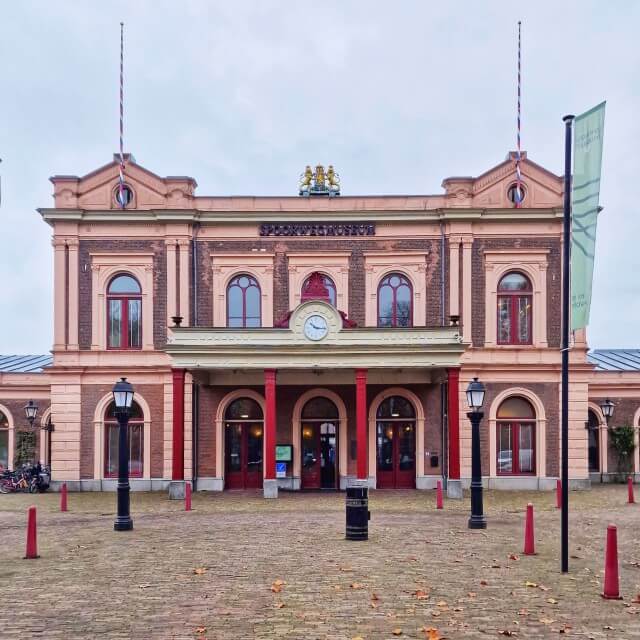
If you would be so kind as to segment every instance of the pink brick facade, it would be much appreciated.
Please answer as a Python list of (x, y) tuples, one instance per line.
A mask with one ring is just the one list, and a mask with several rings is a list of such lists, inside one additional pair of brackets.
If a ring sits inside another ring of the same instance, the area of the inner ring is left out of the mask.
[[(272, 437), (277, 445), (292, 445), (294, 458), (276, 483), (295, 490), (311, 482), (315, 453), (302, 442), (322, 423), (304, 417), (300, 398), (327, 397), (336, 407), (336, 416), (327, 419), (324, 430), (336, 438), (317, 436), (323, 464), (330, 459), (337, 489), (357, 475), (357, 451), (366, 451), (366, 474), (371, 486), (435, 487), (436, 479), (460, 476), (462, 486), (468, 485), (470, 473), (470, 430), (463, 390), (475, 375), (487, 386), (482, 433), (482, 466), (487, 485), (500, 488), (553, 488), (559, 473), (561, 179), (524, 158), (527, 202), (516, 211), (506, 195), (513, 178), (513, 156), (477, 178), (447, 178), (441, 196), (235, 198), (196, 196), (193, 178), (156, 176), (127, 157), (126, 177), (135, 199), (124, 211), (113, 200), (118, 168), (114, 162), (83, 177), (54, 176), (54, 207), (39, 210), (54, 234), (54, 338), (52, 366), (38, 376), (42, 410), (51, 406), (53, 478), (81, 489), (113, 489), (114, 481), (105, 476), (105, 415), (113, 382), (124, 375), (134, 384), (142, 413), (140, 474), (132, 482), (134, 489), (164, 489), (175, 475), (175, 443), (183, 443), (177, 475), (193, 481), (198, 489), (222, 490), (229, 485), (235, 463), (256, 455), (264, 476), (275, 452), (248, 450)], [(577, 336), (571, 364), (570, 478), (580, 488), (597, 478), (589, 467), (588, 411), (608, 395), (616, 402), (618, 419), (638, 430), (640, 415), (640, 379), (594, 372), (583, 336)], [(523, 398), (533, 407), (535, 443), (528, 445), (533, 468), (523, 473), (506, 473), (498, 446), (502, 402), (513, 396)], [(496, 339), (498, 282), (512, 272), (524, 273), (531, 284), (530, 343), (504, 346)], [(140, 284), (141, 342), (133, 349), (111, 348), (108, 336), (109, 283), (119, 274), (129, 274)], [(260, 329), (227, 327), (228, 285), (237, 274), (248, 274), (259, 286)], [(401, 274), (409, 284), (411, 328), (378, 328), (380, 282), (391, 273)], [(301, 284), (312, 270), (332, 278), (344, 319), (322, 301), (299, 304)], [(0, 373), (0, 411), (12, 416), (10, 429), (17, 430), (22, 398), (34, 393), (25, 380)], [(226, 412), (234, 399), (249, 397), (259, 405), (263, 422), (232, 418)], [(329, 333), (316, 344), (304, 334), (309, 316), (325, 316)], [(412, 416), (379, 415), (389, 398), (403, 398), (411, 408)], [(275, 415), (267, 403), (265, 386), (269, 371), (275, 371)], [(176, 371), (186, 371), (184, 399), (175, 403)], [(356, 371), (366, 371), (366, 399), (357, 399)], [(604, 458), (599, 474), (614, 473), (617, 462), (611, 451)], [(358, 442), (357, 412), (366, 420), (365, 443)], [(460, 372), (458, 394), (446, 383), (451, 371)], [(457, 408), (459, 423), (449, 425), (451, 405)], [(460, 434), (452, 448), (449, 433)], [(174, 326), (173, 316), (181, 316), (181, 327)], [(633, 471), (640, 473), (637, 451)], [(239, 440), (229, 445), (234, 430)]]

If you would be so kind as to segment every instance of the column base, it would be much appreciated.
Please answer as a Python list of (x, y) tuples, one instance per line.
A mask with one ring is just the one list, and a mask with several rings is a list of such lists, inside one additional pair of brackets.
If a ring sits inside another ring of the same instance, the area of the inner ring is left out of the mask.
[(278, 481), (275, 479), (263, 479), (263, 497), (267, 499), (278, 498)]
[(133, 530), (133, 522), (131, 518), (127, 516), (128, 517), (117, 517), (114, 523), (114, 531), (126, 531)]
[(468, 529), (486, 529), (487, 527), (486, 519), (482, 516), (472, 515), (468, 522)]
[(462, 499), (463, 497), (462, 483), (460, 479), (454, 479), (456, 480), (449, 479), (447, 482), (447, 497), (454, 499)]
[(170, 500), (184, 500), (186, 492), (185, 485), (186, 487), (186, 481), (182, 480), (177, 481), (170, 481), (169, 486), (168, 494)]

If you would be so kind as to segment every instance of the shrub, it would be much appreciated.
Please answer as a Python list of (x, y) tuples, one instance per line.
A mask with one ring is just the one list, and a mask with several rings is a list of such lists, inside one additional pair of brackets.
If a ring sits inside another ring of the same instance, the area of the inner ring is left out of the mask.
[(635, 448), (634, 435), (634, 430), (632, 426), (626, 425), (609, 429), (609, 438), (611, 445), (616, 452), (618, 459), (618, 471), (621, 473), (628, 473), (632, 471), (633, 453)]

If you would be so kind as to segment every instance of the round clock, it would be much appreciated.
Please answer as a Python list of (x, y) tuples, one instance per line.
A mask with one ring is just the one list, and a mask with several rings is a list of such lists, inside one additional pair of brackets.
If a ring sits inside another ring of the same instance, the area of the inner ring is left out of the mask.
[(306, 320), (304, 324), (304, 334), (308, 339), (316, 341), (323, 339), (328, 333), (328, 325), (326, 319), (320, 315), (311, 315)]

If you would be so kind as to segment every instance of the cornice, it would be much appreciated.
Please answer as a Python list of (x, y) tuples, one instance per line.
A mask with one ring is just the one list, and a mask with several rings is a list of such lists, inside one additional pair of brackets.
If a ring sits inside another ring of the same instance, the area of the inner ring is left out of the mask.
[(405, 210), (394, 209), (382, 210), (378, 209), (330, 210), (323, 209), (313, 210), (249, 210), (205, 211), (193, 209), (175, 210), (159, 209), (139, 210), (93, 210), (41, 208), (37, 210), (49, 225), (57, 222), (82, 222), (86, 223), (117, 222), (139, 223), (143, 222), (221, 224), (228, 224), (312, 222), (376, 222), (385, 223), (394, 222), (487, 221), (514, 222), (549, 220), (555, 220), (562, 217), (562, 208), (527, 209), (499, 208), (444, 208)]

